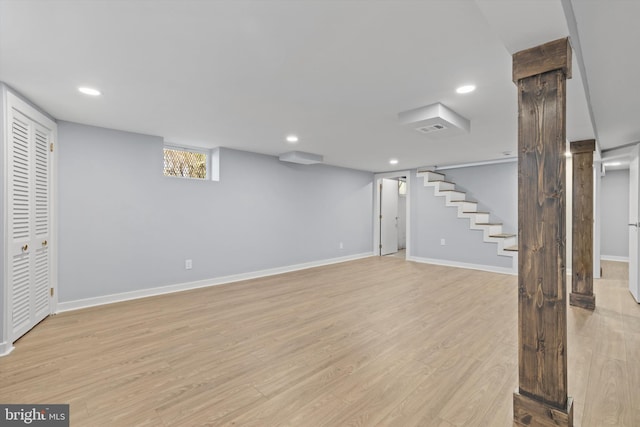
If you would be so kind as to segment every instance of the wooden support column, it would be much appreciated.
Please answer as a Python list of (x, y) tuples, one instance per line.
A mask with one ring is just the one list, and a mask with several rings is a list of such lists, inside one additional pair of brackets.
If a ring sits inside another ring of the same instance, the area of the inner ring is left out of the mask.
[(573, 426), (573, 402), (567, 395), (567, 319), (565, 248), (566, 235), (565, 214), (566, 79), (571, 77), (571, 49), (568, 39), (561, 39), (513, 54), (513, 79), (518, 87), (519, 114), (518, 119), (518, 179), (519, 275), (518, 280), (519, 388), (514, 394), (514, 426)]
[(571, 142), (570, 146), (573, 160), (573, 190), (572, 213), (573, 230), (572, 247), (572, 291), (570, 295), (570, 305), (580, 307), (591, 310), (595, 310), (595, 296), (593, 292), (593, 179), (593, 153), (595, 149), (595, 139)]

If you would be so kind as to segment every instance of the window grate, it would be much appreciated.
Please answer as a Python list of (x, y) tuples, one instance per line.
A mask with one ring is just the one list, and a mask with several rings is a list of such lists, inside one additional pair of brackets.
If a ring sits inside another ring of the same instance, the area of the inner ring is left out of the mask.
[(164, 148), (164, 176), (183, 177), (201, 179), (207, 179), (207, 155), (204, 153), (182, 149)]

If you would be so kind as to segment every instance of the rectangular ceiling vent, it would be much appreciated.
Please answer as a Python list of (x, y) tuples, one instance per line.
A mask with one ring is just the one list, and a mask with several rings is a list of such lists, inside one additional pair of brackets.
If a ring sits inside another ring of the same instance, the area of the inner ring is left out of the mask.
[(420, 132), (425, 134), (433, 132), (441, 131), (442, 130), (446, 130), (447, 128), (446, 126), (440, 123), (435, 124), (421, 127), (417, 127), (416, 130)]
[(440, 103), (436, 103), (427, 106), (414, 109), (399, 113), (398, 117), (401, 124), (411, 126), (419, 132), (434, 138), (446, 137), (465, 134), (470, 132), (470, 121), (447, 107)]

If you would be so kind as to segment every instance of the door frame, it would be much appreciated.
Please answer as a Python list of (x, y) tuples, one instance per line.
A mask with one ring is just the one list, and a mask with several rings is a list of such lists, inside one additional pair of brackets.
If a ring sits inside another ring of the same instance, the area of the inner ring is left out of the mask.
[(602, 168), (602, 163), (598, 149), (595, 153), (593, 168), (593, 184), (594, 188), (593, 209), (594, 220), (593, 227), (593, 278), (597, 279), (601, 278), (601, 196)]
[[(57, 198), (57, 124), (54, 119), (18, 95), (5, 85), (1, 85), (1, 98), (3, 114), (2, 121), (2, 133), (0, 141), (2, 143), (3, 159), (2, 171), (3, 177), (3, 207), (6, 212), (10, 208), (9, 199), (9, 153), (11, 112), (14, 108), (33, 120), (38, 122), (52, 129), (51, 139), (54, 149), (50, 154), (50, 235), (51, 243), (49, 247), (50, 264), (49, 269), (49, 280), (50, 286), (53, 290), (53, 295), (49, 301), (49, 316), (57, 311), (58, 295), (58, 271), (57, 267), (58, 245)], [(3, 306), (2, 339), (0, 343), (0, 356), (10, 353), (13, 349), (13, 343), (17, 338), (12, 335), (12, 294), (10, 290), (10, 270), (7, 265), (10, 252), (10, 243), (8, 225), (8, 215), (5, 215), (2, 226), (4, 238), (4, 273), (2, 279)]]
[(410, 170), (399, 171), (374, 174), (374, 185), (373, 228), (373, 254), (380, 257), (380, 213), (380, 202), (381, 198), (380, 185), (383, 178), (395, 178), (406, 177), (406, 187), (407, 191), (406, 198), (406, 247), (405, 258), (408, 259), (411, 255), (411, 235), (410, 231), (411, 225), (411, 199), (412, 195), (411, 188), (412, 175)]
[[(380, 207), (381, 215), (379, 216), (380, 222), (380, 248), (379, 252), (381, 256), (396, 254), (399, 250), (399, 207), (400, 197), (399, 193), (400, 179), (382, 178), (380, 187), (381, 191)], [(392, 218), (385, 218), (391, 211), (393, 211)]]
[[(631, 222), (631, 204), (633, 200), (633, 195), (634, 185), (631, 170), (631, 164), (634, 158), (639, 159), (635, 161), (640, 162), (640, 143), (634, 143), (625, 146), (610, 150), (602, 154), (600, 161), (601, 165), (611, 161), (619, 161), (623, 163), (623, 167), (629, 169), (629, 211), (627, 217)], [(628, 262), (629, 280), (628, 287), (631, 294), (632, 273), (640, 268), (640, 260), (636, 257), (632, 257), (631, 248), (632, 243), (631, 236), (629, 236), (629, 251)], [(606, 167), (599, 171), (602, 177), (606, 171)], [(640, 195), (636, 189), (635, 197), (637, 201)], [(640, 188), (636, 179), (635, 188)], [(635, 279), (640, 281), (640, 278)]]
[[(640, 210), (639, 206), (640, 196), (640, 145), (635, 145), (631, 151), (629, 179), (630, 179), (629, 192), (629, 223), (628, 227), (632, 227), (629, 231), (629, 290), (635, 300), (640, 303), (639, 281), (640, 277), (639, 271), (640, 267), (638, 257), (639, 259), (640, 246), (638, 241), (640, 230), (638, 229)], [(630, 230), (634, 230), (633, 234)], [(635, 226), (630, 225), (635, 223)]]

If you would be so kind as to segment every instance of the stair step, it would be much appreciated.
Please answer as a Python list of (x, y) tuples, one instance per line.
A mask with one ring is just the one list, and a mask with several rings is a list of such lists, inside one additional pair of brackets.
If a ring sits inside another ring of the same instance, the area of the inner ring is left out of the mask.
[(504, 250), (506, 251), (513, 252), (517, 252), (518, 250), (518, 246), (516, 245), (512, 245), (514, 246), (505, 247)]
[(476, 225), (483, 226), (500, 226), (504, 224), (500, 223), (476, 223)]
[(508, 238), (517, 236), (515, 234), (501, 233), (499, 234), (490, 235), (489, 237), (494, 238)]
[(440, 173), (428, 170), (424, 171), (420, 171), (418, 172), (419, 176), (421, 174), (426, 176), (428, 182), (444, 181), (445, 179), (445, 175)]
[(466, 212), (473, 213), (477, 207), (478, 203), (476, 202), (465, 200), (451, 200), (449, 205), (459, 205), (458, 207), (459, 211), (460, 209)]
[(431, 182), (437, 183), (439, 192), (440, 191), (455, 190), (455, 183), (450, 182), (446, 181), (442, 180), (444, 181), (433, 181)]
[(481, 211), (468, 211), (470, 212), (464, 211), (463, 214), (484, 214), (489, 215), (490, 213), (491, 212)]
[(449, 202), (458, 201), (464, 201), (466, 196), (467, 195), (463, 192), (455, 190), (441, 190), (440, 193), (446, 197)]
[(491, 237), (495, 236), (499, 236), (503, 234), (502, 224), (500, 223), (477, 223), (472, 226), (472, 228), (482, 227), (481, 228), (485, 229), (485, 232)]
[[(465, 211), (458, 215), (462, 218), (466, 217), (470, 219), (470, 225), (471, 229), (476, 228), (477, 230), (477, 226), (483, 224), (488, 224), (490, 220), (490, 213), (486, 212), (472, 212), (474, 211), (466, 212), (466, 206), (462, 206)], [(501, 232), (501, 230), (495, 232)]]

